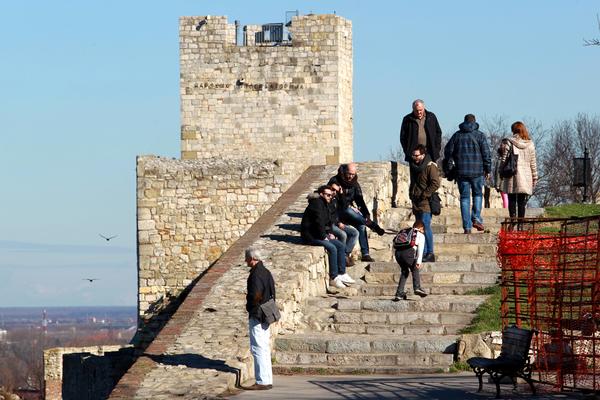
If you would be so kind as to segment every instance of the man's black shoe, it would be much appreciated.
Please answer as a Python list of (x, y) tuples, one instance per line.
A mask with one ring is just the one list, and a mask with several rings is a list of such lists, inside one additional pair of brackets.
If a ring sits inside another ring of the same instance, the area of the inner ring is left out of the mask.
[(473, 221), (472, 226), (478, 231), (484, 231), (484, 225), (476, 221)]
[(415, 289), (414, 292), (415, 294), (421, 297), (426, 297), (428, 295), (423, 289), (419, 288), (417, 289)]
[(434, 253), (429, 253), (423, 256), (422, 261), (423, 263), (428, 262), (435, 262), (435, 257)]
[(375, 260), (369, 255), (364, 255), (361, 257), (361, 261), (366, 262), (374, 262)]

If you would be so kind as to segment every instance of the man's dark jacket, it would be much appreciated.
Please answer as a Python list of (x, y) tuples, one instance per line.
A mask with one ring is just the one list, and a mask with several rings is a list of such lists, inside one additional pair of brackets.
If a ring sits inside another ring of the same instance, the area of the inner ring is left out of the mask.
[(341, 169), (338, 169), (338, 174), (330, 178), (328, 185), (335, 183), (339, 185), (343, 189), (342, 192), (339, 196), (338, 205), (338, 209), (340, 212), (351, 206), (353, 203), (357, 206), (364, 218), (370, 218), (370, 213), (364, 200), (361, 187), (358, 181), (358, 175), (355, 175), (353, 179), (349, 182), (344, 179)]
[(249, 317), (254, 318), (264, 323), (264, 315), (260, 309), (260, 305), (266, 302), (271, 298), (275, 299), (276, 294), (274, 281), (272, 275), (268, 269), (263, 265), (262, 261), (259, 261), (256, 266), (252, 268), (247, 280), (247, 284), (246, 309), (249, 313)]
[(470, 178), (482, 176), (491, 172), (491, 155), (487, 140), (484, 134), (478, 130), (479, 124), (475, 122), (464, 122), (459, 125), (459, 130), (451, 137), (444, 150), (444, 158), (453, 160), (456, 166), (456, 173), (458, 178)]
[[(429, 111), (425, 110), (425, 128), (427, 144), (426, 143), (427, 151), (434, 163), (439, 158), (441, 149), (442, 132), (437, 119), (434, 113)], [(400, 131), (400, 142), (405, 155), (405, 161), (409, 162), (413, 151), (418, 143), (418, 126), (417, 119), (413, 113), (409, 113), (403, 118)]]
[(309, 200), (309, 204), (304, 212), (301, 223), (301, 236), (305, 241), (310, 242), (314, 240), (324, 240), (331, 229), (332, 223), (330, 211), (327, 203), (323, 197), (319, 196)]

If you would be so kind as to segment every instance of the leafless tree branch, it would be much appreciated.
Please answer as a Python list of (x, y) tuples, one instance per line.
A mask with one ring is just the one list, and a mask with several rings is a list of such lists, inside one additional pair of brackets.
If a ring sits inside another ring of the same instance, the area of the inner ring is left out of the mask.
[[(592, 39), (584, 39), (584, 46), (600, 46), (600, 39), (596, 38)], [(600, 17), (597, 13), (597, 18), (598, 28), (600, 31)]]

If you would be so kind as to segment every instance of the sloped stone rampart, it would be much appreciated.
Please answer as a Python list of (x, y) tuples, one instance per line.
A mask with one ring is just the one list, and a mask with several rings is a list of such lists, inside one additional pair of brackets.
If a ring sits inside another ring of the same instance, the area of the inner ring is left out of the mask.
[[(227, 253), (210, 269), (216, 268), (223, 272), (219, 276), (205, 282), (204, 277), (196, 285), (172, 319), (147, 350), (146, 355), (140, 358), (111, 395), (111, 399), (139, 398), (168, 399), (176, 395), (190, 399), (205, 396), (214, 396), (235, 388), (236, 384), (252, 378), (253, 373), (247, 329), (247, 314), (245, 310), (245, 288), (248, 271), (243, 261), (243, 249), (251, 245), (258, 247), (265, 255), (265, 263), (274, 275), (277, 287), (278, 303), (282, 311), (282, 320), (272, 328), (273, 337), (303, 330), (303, 303), (308, 297), (325, 294), (328, 277), (324, 248), (302, 245), (299, 237), (298, 226), (303, 211), (307, 204), (306, 195), (336, 173), (337, 166), (328, 166), (282, 207), (274, 220), (266, 226), (252, 226), (261, 233), (249, 233), (234, 244), (236, 254)], [(391, 183), (389, 163), (367, 163), (359, 165), (360, 178), (368, 205), (372, 208), (375, 203), (381, 216), (390, 205)], [(231, 262), (220, 264), (224, 257), (230, 257)], [(203, 296), (197, 295), (202, 290)]]

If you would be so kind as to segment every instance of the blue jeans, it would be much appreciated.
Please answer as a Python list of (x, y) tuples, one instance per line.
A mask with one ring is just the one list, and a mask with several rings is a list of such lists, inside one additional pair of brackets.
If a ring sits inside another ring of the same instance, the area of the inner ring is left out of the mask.
[(270, 328), (268, 323), (262, 323), (254, 318), (249, 318), (249, 327), (250, 347), (254, 362), (254, 369), (256, 384), (268, 385), (273, 383), (270, 344)]
[(341, 214), (343, 222), (348, 224), (352, 226), (358, 230), (359, 236), (359, 242), (361, 250), (361, 255), (364, 256), (369, 255), (369, 247), (367, 235), (367, 231), (366, 220), (361, 213), (357, 212), (350, 208), (346, 208)]
[(346, 273), (346, 257), (345, 249), (346, 245), (340, 241), (336, 239), (332, 240), (320, 240), (314, 239), (310, 244), (323, 246), (327, 251), (328, 255), (329, 271), (329, 275), (332, 280), (339, 275), (342, 275)]
[(419, 212), (421, 211), (413, 213), (415, 214), (415, 218), (422, 221), (424, 225), (425, 244), (424, 251), (424, 255), (434, 253), (433, 233), (431, 227), (432, 214), (429, 212)]
[[(483, 175), (478, 177), (462, 178), (457, 179), (458, 188), (460, 193), (460, 200), (463, 229), (469, 230), (472, 229), (472, 222), (476, 221), (482, 224), (481, 212), (483, 196), (483, 189), (484, 179)], [(471, 208), (471, 194), (473, 199), (473, 203)]]
[(356, 243), (359, 234), (357, 229), (350, 225), (344, 225), (344, 229), (339, 228), (339, 227), (334, 225), (332, 230), (333, 234), (337, 237), (339, 241), (343, 242), (346, 246), (345, 251), (346, 255), (349, 255), (352, 251)]

